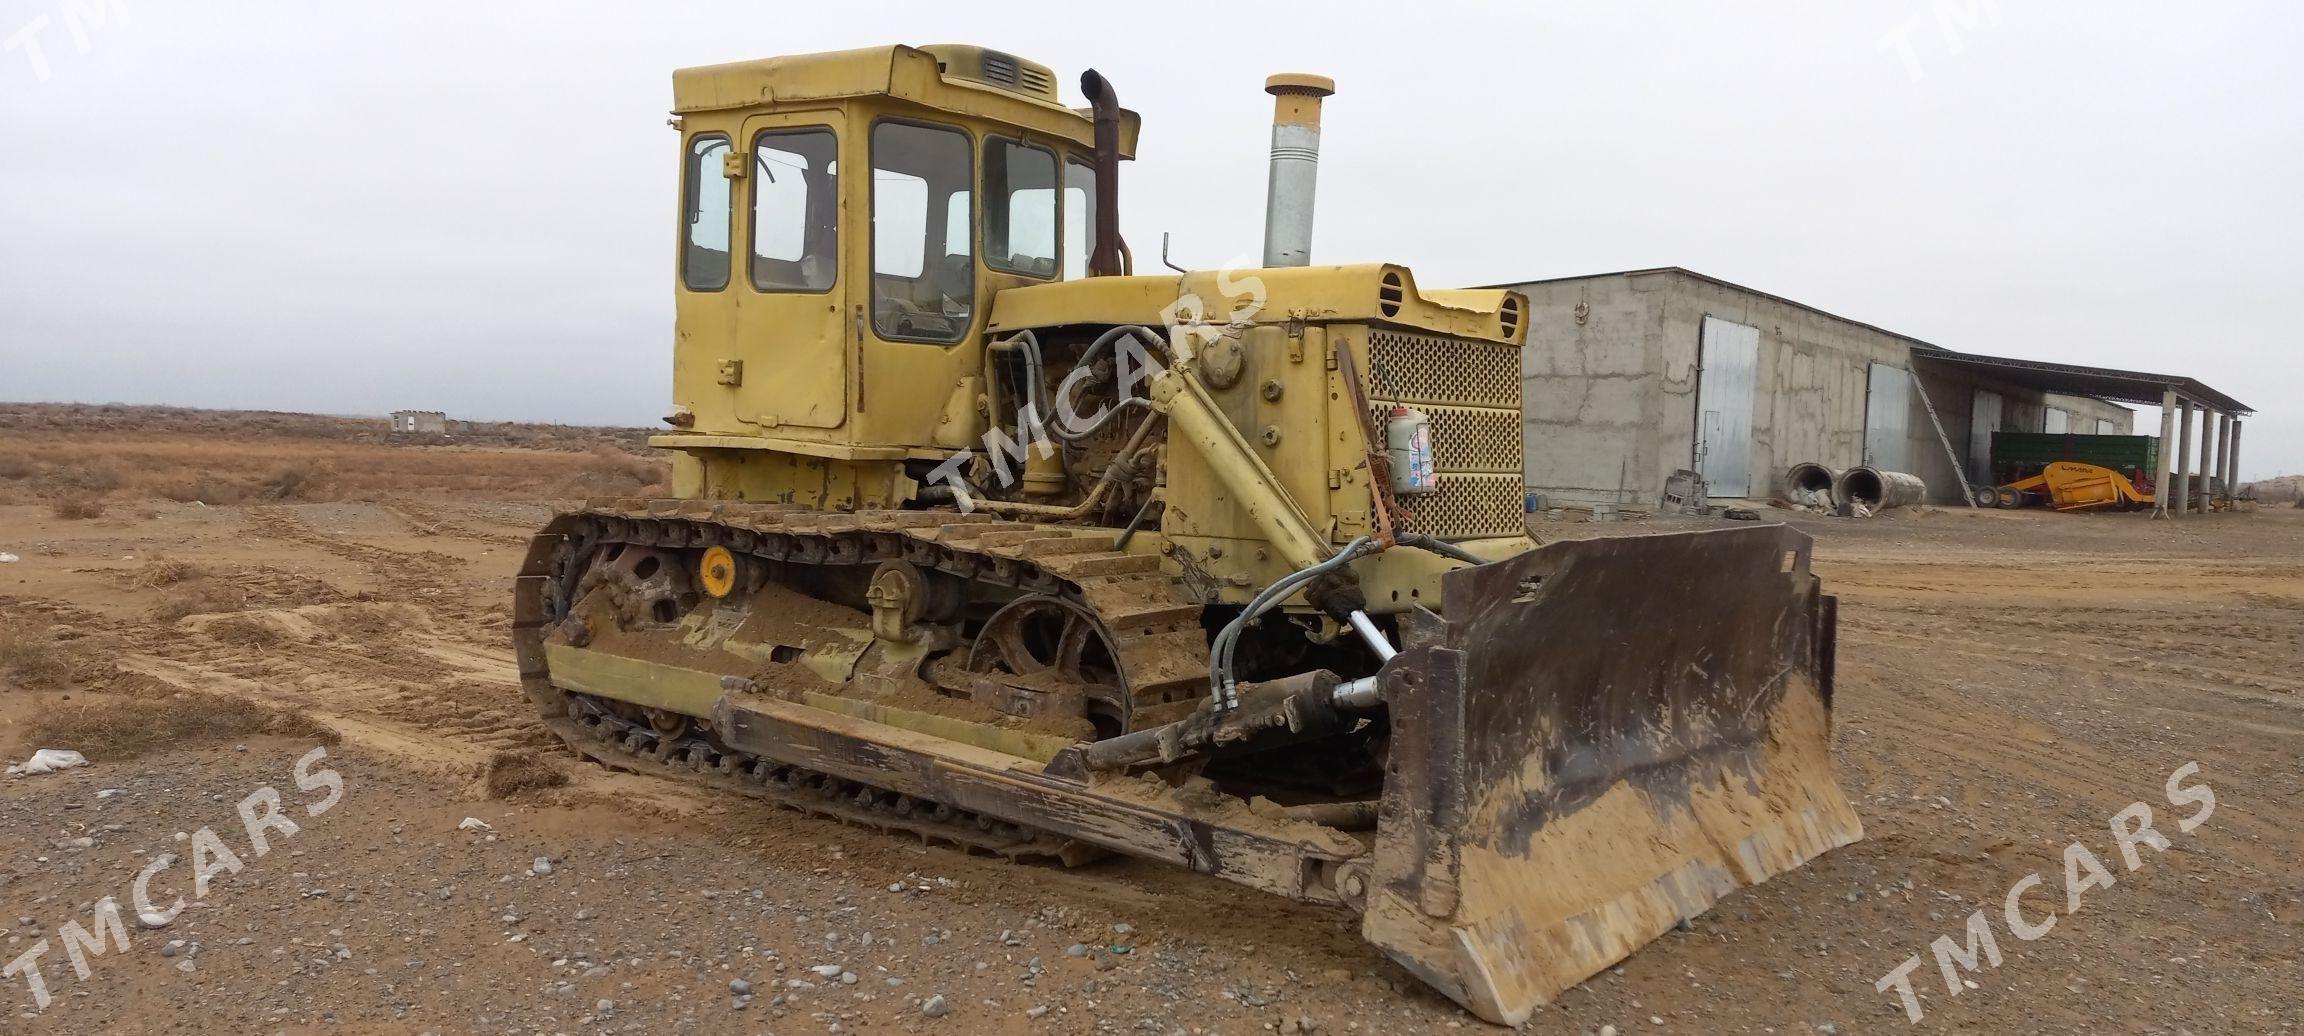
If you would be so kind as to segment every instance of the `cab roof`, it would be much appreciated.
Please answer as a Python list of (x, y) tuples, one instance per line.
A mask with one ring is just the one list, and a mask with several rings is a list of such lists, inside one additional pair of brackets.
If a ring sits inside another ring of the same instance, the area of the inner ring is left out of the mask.
[[(768, 58), (675, 70), (673, 77), (675, 115), (754, 108), (774, 109), (873, 96), (888, 96), (940, 111), (1002, 123), (1092, 148), (1095, 141), (1091, 111), (1065, 107), (1058, 98), (1054, 71), (1004, 53), (967, 45), (887, 46)], [(1120, 157), (1133, 158), (1140, 125), (1135, 112), (1122, 110)]]

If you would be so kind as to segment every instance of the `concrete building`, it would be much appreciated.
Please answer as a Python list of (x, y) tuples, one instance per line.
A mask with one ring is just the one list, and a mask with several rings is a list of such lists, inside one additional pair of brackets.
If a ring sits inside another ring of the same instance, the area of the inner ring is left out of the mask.
[(397, 411), (390, 414), (391, 431), (396, 434), (446, 436), (448, 432), (448, 423), (444, 413), (432, 411)]
[(1704, 474), (1713, 498), (1765, 499), (1778, 492), (1783, 471), (1797, 462), (1816, 462), (1839, 471), (1861, 463), (1920, 476), (1937, 504), (1965, 504), (1964, 485), (1987, 482), (1991, 436), (1996, 430), (2131, 435), (2135, 412), (2113, 400), (2155, 404), (2181, 396), (2235, 417), (2247, 408), (2189, 379), (1965, 354), (1679, 267), (1503, 284), (1523, 292), (1531, 302), (1529, 341), (1524, 353), (1524, 429), (1529, 488), (1552, 503), (1654, 507), (1670, 474), (1685, 468)]

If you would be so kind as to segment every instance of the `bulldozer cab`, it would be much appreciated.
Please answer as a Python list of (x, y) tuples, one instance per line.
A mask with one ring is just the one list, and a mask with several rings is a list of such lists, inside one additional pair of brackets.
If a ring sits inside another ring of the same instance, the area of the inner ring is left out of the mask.
[[(1096, 197), (1094, 118), (1060, 103), (1052, 70), (999, 52), (964, 46), (894, 46), (683, 69), (675, 74), (675, 125), (681, 134), (675, 393), (691, 407), (692, 432), (760, 436), (821, 445), (931, 445), (962, 387), (979, 370), (990, 297), (1000, 290), (1084, 276), (1087, 269)], [(1134, 119), (1129, 115), (1116, 158), (1133, 152)]]

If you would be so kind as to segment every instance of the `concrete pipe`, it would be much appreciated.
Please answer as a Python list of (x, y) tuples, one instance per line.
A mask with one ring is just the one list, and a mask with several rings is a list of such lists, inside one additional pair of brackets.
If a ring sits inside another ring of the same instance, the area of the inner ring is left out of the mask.
[(1861, 514), (1870, 514), (1897, 507), (1918, 505), (1925, 502), (1927, 489), (1925, 482), (1916, 475), (1882, 470), (1868, 465), (1860, 465), (1840, 473), (1834, 484), (1834, 498), (1842, 507)]
[(1786, 470), (1784, 481), (1786, 497), (1793, 503), (1830, 510), (1834, 502), (1833, 494), (1837, 474), (1823, 464), (1805, 462), (1795, 464)]

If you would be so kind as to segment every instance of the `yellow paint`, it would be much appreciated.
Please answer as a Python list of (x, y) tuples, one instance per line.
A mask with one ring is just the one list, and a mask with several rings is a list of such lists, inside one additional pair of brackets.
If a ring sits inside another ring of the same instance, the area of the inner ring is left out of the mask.
[[(891, 47), (763, 59), (677, 71), (673, 77), (681, 166), (698, 137), (725, 136), (739, 156), (725, 163), (731, 208), (729, 286), (717, 291), (689, 290), (675, 277), (674, 403), (693, 418), (651, 443), (676, 451), (673, 492), (684, 498), (781, 502), (828, 511), (900, 506), (918, 495), (918, 468), (980, 444), (1007, 378), (995, 378), (987, 346), (992, 336), (1133, 324), (1227, 329), (1243, 368), (1238, 380), (1216, 389), (1196, 380), (1177, 380), (1162, 391), (1174, 421), (1163, 467), (1168, 511), (1162, 528), (1146, 530), (1131, 549), (1175, 548), (1211, 578), (1207, 591), (1230, 602), (1371, 529), (1367, 442), (1336, 373), (1331, 348), (1347, 348), (1365, 374), (1370, 333), (1383, 330), (1517, 346), (1526, 338), (1526, 299), (1505, 290), (1424, 290), (1407, 268), (1387, 263), (1042, 280), (973, 263), (972, 325), (955, 345), (881, 338), (870, 313), (873, 264), (870, 176), (837, 176), (839, 251), (832, 288), (816, 294), (756, 290), (750, 276), (753, 199), (768, 183), (743, 157), (760, 132), (814, 127), (836, 134), (838, 170), (870, 170), (869, 132), (881, 120), (896, 119), (961, 129), (979, 152), (990, 137), (1020, 138), (1084, 163), (1093, 157), (1094, 120), (1057, 100), (1054, 70), (980, 47)], [(1371, 596), (1385, 602), (1435, 599), (1440, 565), (1363, 566), (1379, 577)], [(1306, 115), (1325, 79), (1287, 75), (1275, 108)], [(1133, 155), (1137, 126), (1131, 114), (1123, 127), (1121, 151)], [(1050, 471), (1040, 471), (1042, 492), (1058, 486)], [(974, 240), (987, 240), (979, 202)]]
[(708, 717), (722, 692), (721, 675), (558, 644), (545, 644), (544, 651), (554, 684), (566, 689), (698, 717)]
[(733, 557), (726, 547), (716, 545), (706, 549), (699, 562), (699, 581), (706, 593), (715, 598), (724, 598), (734, 589), (736, 582), (736, 565)]
[(2080, 510), (2119, 505), (2149, 505), (2155, 502), (2154, 495), (2140, 490), (2125, 476), (2114, 470), (2096, 465), (2070, 461), (2057, 461), (2047, 465), (2040, 474), (1999, 488), (2021, 492), (2047, 490), (2054, 509), (2062, 511)]
[(1064, 748), (1076, 743), (1074, 739), (1016, 730), (859, 699), (809, 692), (800, 697), (807, 706), (930, 735), (943, 740), (972, 745), (1009, 755), (1044, 763)]

